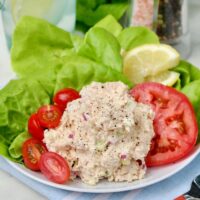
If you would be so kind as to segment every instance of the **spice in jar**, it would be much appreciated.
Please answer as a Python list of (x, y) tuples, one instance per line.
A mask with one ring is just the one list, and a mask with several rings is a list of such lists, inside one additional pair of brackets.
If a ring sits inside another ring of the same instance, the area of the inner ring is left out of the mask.
[(183, 0), (160, 0), (159, 2), (157, 19), (156, 26), (156, 32), (162, 41), (168, 42), (172, 41), (171, 42), (181, 36), (183, 31), (182, 30), (182, 10)]
[(154, 6), (154, 0), (134, 0), (132, 3), (132, 14), (131, 25), (134, 26), (145, 26), (151, 28), (152, 28), (153, 24)]

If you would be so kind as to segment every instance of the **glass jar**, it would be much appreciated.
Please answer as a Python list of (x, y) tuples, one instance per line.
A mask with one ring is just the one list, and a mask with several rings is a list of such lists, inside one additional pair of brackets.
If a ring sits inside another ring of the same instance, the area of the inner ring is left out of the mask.
[(150, 28), (156, 32), (159, 37), (161, 42), (169, 44), (175, 47), (181, 54), (185, 58), (189, 56), (190, 50), (190, 35), (188, 27), (188, 0), (132, 0), (130, 5), (128, 26), (145, 26)]
[(9, 47), (11, 46), (11, 37), (15, 27), (17, 23), (21, 17), (27, 15), (42, 18), (50, 22), (67, 31), (73, 31), (75, 27), (76, 13), (76, 0), (42, 0), (0, 0), (0, 10), (2, 14), (2, 18), (6, 37), (7, 38), (7, 42)]

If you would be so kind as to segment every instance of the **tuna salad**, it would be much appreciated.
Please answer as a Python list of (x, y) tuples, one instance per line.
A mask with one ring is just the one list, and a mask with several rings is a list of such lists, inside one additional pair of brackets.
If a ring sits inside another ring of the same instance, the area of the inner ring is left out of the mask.
[(76, 177), (80, 177), (82, 181), (88, 184), (93, 185), (97, 184), (101, 179), (107, 179), (110, 181), (127, 181), (129, 182), (143, 178), (146, 172), (145, 158), (150, 150), (151, 139), (154, 137), (154, 130), (153, 125), (154, 113), (150, 106), (141, 103), (137, 103), (129, 93), (128, 87), (121, 82), (112, 82), (102, 83), (95, 82), (83, 88), (80, 92), (81, 98), (75, 100), (69, 103), (66, 108), (62, 117), (60, 125), (57, 128), (46, 130), (44, 134), (44, 141), (49, 151), (57, 153), (66, 159), (69, 165), (71, 172), (71, 179), (75, 179)]

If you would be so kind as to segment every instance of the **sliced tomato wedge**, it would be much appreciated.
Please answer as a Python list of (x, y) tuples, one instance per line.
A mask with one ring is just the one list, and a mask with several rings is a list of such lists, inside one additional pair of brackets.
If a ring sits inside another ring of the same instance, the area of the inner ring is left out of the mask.
[(35, 113), (31, 115), (28, 122), (28, 130), (31, 135), (35, 138), (39, 140), (42, 140), (44, 137), (44, 130), (40, 125), (38, 119), (38, 117), (36, 113)]
[(39, 109), (37, 113), (38, 120), (40, 125), (45, 128), (54, 128), (58, 126), (60, 122), (60, 120), (62, 116), (62, 112), (60, 108), (58, 106), (54, 105), (46, 105), (39, 108)]
[(26, 166), (28, 168), (35, 171), (39, 171), (40, 170), (39, 166), (39, 162), (40, 158), (43, 153), (47, 152), (47, 150), (44, 144), (40, 141), (36, 139), (32, 138), (31, 138), (24, 142), (24, 143), (22, 147), (22, 152), (24, 163)]
[(68, 181), (70, 177), (70, 170), (68, 165), (64, 158), (57, 154), (52, 152), (47, 152), (42, 155), (40, 160), (39, 163), (40, 169), (41, 171), (44, 175), (46, 177), (50, 180), (56, 183), (61, 184), (62, 184)]
[(198, 128), (196, 119), (194, 111), (192, 106), (188, 99), (185, 95), (178, 91), (172, 88), (163, 85), (158, 83), (144, 83), (136, 86), (130, 92), (137, 102), (139, 102), (150, 105), (155, 112), (155, 118), (153, 124), (154, 126), (155, 136), (152, 141), (151, 149), (147, 156), (146, 161), (147, 166), (157, 166), (172, 163), (184, 157), (190, 153), (196, 143), (198, 134)]

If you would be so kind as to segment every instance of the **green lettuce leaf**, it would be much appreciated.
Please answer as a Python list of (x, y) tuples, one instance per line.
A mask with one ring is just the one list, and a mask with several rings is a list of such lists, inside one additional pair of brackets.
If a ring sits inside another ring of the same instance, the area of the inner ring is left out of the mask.
[(45, 76), (45, 73), (44, 76), (42, 78), (38, 77), (32, 78), (32, 80), (38, 81), (38, 82), (41, 86), (44, 91), (45, 89), (45, 92), (50, 96), (48, 97), (52, 98), (54, 94), (55, 84), (56, 79), (52, 79), (52, 80)]
[(181, 90), (181, 79), (179, 78), (175, 84), (172, 86), (178, 90)]
[(183, 92), (189, 99), (193, 106), (195, 110), (195, 111), (200, 113), (200, 80), (195, 80), (197, 81), (194, 81), (188, 84), (184, 87), (182, 88), (181, 92)]
[(9, 148), (9, 153), (12, 158), (16, 159), (20, 159), (20, 158), (22, 155), (22, 146), (25, 141), (31, 137), (29, 133), (25, 132), (24, 132), (20, 134), (14, 139), (14, 140), (11, 144)]
[(104, 65), (112, 68), (118, 71), (122, 71), (122, 59), (120, 53), (120, 46), (116, 38), (110, 33), (103, 28), (97, 27), (95, 27), (90, 29), (87, 33), (85, 37), (84, 42), (80, 48), (78, 54), (85, 57), (89, 58), (92, 60)]
[(9, 154), (8, 150), (10, 143), (9, 145), (9, 141), (8, 143), (5, 138), (0, 135), (0, 155), (4, 156), (4, 157), (12, 159)]
[(85, 33), (89, 30), (90, 26), (85, 25), (83, 22), (77, 21), (76, 22), (76, 31), (78, 32)]
[(94, 5), (88, 5), (87, 3), (80, 1), (78, 1), (77, 4), (77, 21), (84, 23), (87, 26), (92, 26), (98, 22), (100, 20), (106, 16), (110, 14), (114, 16), (117, 20), (119, 20), (127, 10), (128, 6), (128, 1), (123, 1), (111, 3), (109, 3), (101, 4), (104, 2)]
[(187, 85), (191, 82), (195, 80), (199, 80), (200, 78), (200, 69), (199, 69), (190, 63), (186, 61), (182, 60), (181, 61), (178, 66), (172, 69), (174, 71), (180, 73), (180, 84), (181, 88), (182, 88)]
[(131, 88), (132, 84), (125, 77), (123, 74), (113, 69), (97, 63), (93, 61), (83, 57), (79, 56), (75, 56), (68, 59), (65, 64), (59, 72), (58, 71), (55, 89), (55, 92), (66, 87), (70, 87), (75, 89), (79, 91), (83, 86), (87, 85), (93, 81), (101, 82), (114, 81), (121, 81), (130, 86)]
[(99, 5), (104, 4), (108, 1), (106, 0), (77, 0), (77, 4), (81, 4), (86, 6), (87, 8), (94, 9), (98, 7)]
[(143, 27), (128, 27), (130, 28), (126, 28), (119, 34), (118, 39), (120, 44), (123, 49), (127, 51), (138, 46), (146, 44), (159, 44), (159, 39), (157, 35), (152, 31), (147, 28)]
[(116, 37), (120, 34), (123, 28), (118, 22), (112, 15), (109, 15), (107, 16), (95, 24), (94, 27), (100, 27), (105, 29)]
[(43, 20), (32, 17), (24, 16), (17, 25), (14, 32), (11, 51), (12, 66), (17, 75), (21, 77), (41, 77), (45, 75), (50, 79), (55, 78), (55, 74), (58, 69), (62, 66), (63, 62), (63, 57), (70, 54), (73, 50), (73, 44), (69, 33)]
[(81, 45), (82, 45), (84, 41), (84, 37), (80, 35), (76, 34), (71, 34), (71, 36), (70, 34), (71, 38), (74, 48), (75, 52), (78, 52), (79, 49)]
[(181, 91), (182, 92), (187, 96), (192, 104), (195, 111), (196, 116), (199, 129), (200, 129), (200, 80), (196, 80), (184, 86)]
[(1, 145), (0, 143), (1, 148), (0, 153), (4, 156), (9, 158), (16, 159), (9, 154), (8, 149), (17, 136), (23, 132), (27, 129), (27, 123), (28, 119), (32, 113), (36, 112), (38, 108), (42, 105), (50, 103), (50, 96), (39, 82), (35, 80), (25, 79), (19, 80), (13, 80), (9, 82), (7, 86), (0, 90), (0, 133)]

